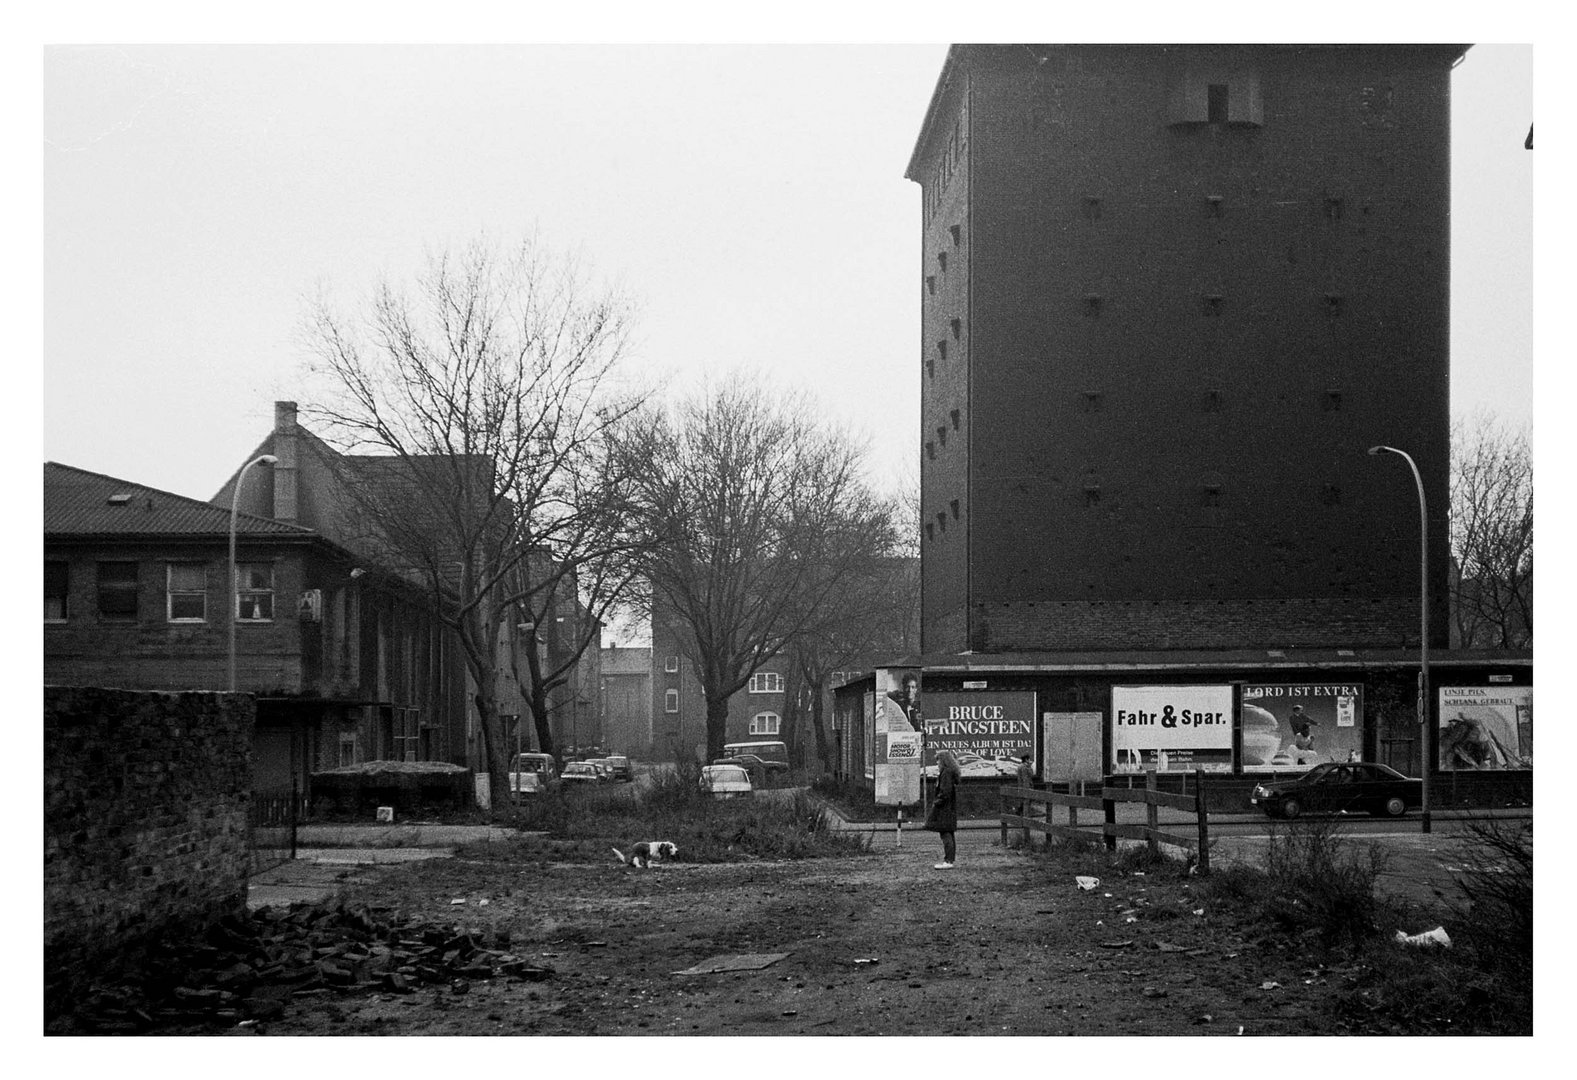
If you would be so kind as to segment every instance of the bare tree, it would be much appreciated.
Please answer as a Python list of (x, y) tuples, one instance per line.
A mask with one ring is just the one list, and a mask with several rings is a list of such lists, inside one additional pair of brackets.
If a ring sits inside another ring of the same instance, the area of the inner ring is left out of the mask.
[(867, 574), (872, 562), (893, 552), (894, 528), (890, 507), (861, 480), (862, 452), (846, 436), (813, 421), (815, 405), (800, 395), (782, 395), (761, 384), (736, 377), (681, 402), (668, 414), (649, 413), (624, 448), (644, 472), (638, 483), (643, 515), (654, 544), (646, 563), (655, 621), (665, 621), (679, 632), (706, 699), (707, 757), (718, 757), (725, 741), (728, 701), (763, 664), (847, 602), (846, 589)]
[(495, 792), (507, 791), (508, 750), (498, 707), (501, 675), (519, 632), (530, 673), (529, 700), (540, 745), (552, 751), (547, 694), (594, 637), (577, 633), (546, 668), (534, 641), (557, 605), (578, 592), (594, 620), (618, 601), (633, 572), (635, 541), (609, 436), (639, 404), (634, 396), (616, 393), (615, 368), (626, 348), (631, 311), (616, 293), (590, 286), (571, 260), (547, 254), (532, 240), (505, 254), (478, 240), (459, 254), (433, 255), (408, 294), (384, 281), (359, 317), (346, 320), (320, 300), (309, 313), (307, 335), (319, 369), (334, 386), (326, 401), (309, 408), (354, 474), (343, 486), (359, 510), (361, 541), (428, 588), (443, 620), (457, 635), (470, 676), (485, 766)]
[(1531, 648), (1533, 629), (1533, 473), (1530, 441), (1527, 432), (1510, 428), (1490, 415), (1481, 413), (1469, 420), (1453, 422), (1450, 500), (1450, 603), (1453, 641), (1458, 647)]
[(807, 626), (792, 645), (794, 695), (789, 698), (797, 715), (802, 695), (808, 711), (817, 759), (824, 768), (832, 767), (833, 748), (826, 729), (825, 696), (832, 673), (866, 665), (874, 656), (894, 659), (919, 652), (919, 565), (917, 556), (896, 556), (876, 562), (843, 589), (840, 604), (831, 605), (817, 625)]

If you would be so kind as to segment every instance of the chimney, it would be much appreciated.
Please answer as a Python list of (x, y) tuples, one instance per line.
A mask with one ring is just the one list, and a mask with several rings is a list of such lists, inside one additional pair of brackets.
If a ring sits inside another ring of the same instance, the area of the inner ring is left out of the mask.
[(297, 403), (292, 401), (276, 401), (273, 439), (274, 453), (279, 460), (273, 469), (273, 483), (274, 503), (272, 516), (277, 520), (296, 524), (299, 519), (297, 491), (298, 434), (297, 417)]

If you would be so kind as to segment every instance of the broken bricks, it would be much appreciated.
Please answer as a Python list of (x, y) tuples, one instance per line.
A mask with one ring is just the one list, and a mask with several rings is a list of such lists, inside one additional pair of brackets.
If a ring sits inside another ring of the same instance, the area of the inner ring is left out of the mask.
[(46, 1018), (46, 1032), (142, 1033), (170, 1027), (211, 1027), (278, 1018), (290, 999), (383, 990), (407, 995), (420, 985), (450, 985), (494, 976), (539, 982), (555, 974), (552, 969), (499, 949), (483, 947), (476, 932), (416, 919), (394, 921), (385, 909), (299, 904), (287, 909), (264, 909), (224, 920), (202, 940), (165, 944), (142, 970), (109, 986), (94, 986), (71, 1013)]

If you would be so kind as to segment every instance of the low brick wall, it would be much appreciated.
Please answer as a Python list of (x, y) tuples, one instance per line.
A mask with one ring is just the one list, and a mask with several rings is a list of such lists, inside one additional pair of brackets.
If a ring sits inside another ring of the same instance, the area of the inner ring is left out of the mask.
[(227, 914), (244, 913), (248, 871), (248, 812), (255, 703), (251, 696), (208, 693), (153, 693), (77, 687), (44, 687), (44, 941), (46, 1018), (65, 1006), (89, 982), (134, 964), (163, 938), (198, 931)]

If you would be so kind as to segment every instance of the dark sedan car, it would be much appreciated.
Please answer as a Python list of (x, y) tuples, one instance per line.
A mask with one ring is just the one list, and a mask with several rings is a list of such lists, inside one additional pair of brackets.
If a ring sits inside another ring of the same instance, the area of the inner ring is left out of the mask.
[(1376, 815), (1399, 816), (1422, 803), (1422, 780), (1407, 777), (1385, 765), (1373, 763), (1323, 763), (1294, 779), (1261, 782), (1253, 790), (1249, 801), (1269, 815), (1292, 819), (1307, 811), (1364, 811)]

